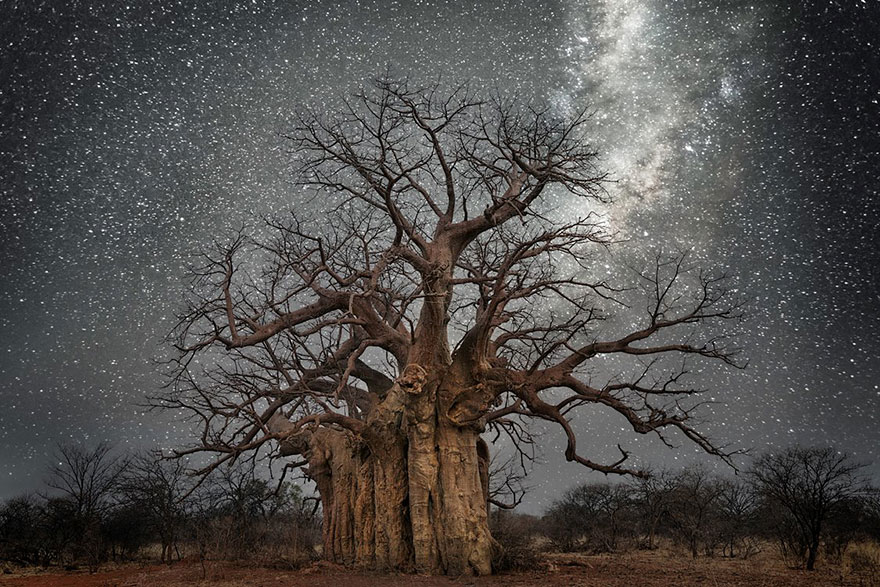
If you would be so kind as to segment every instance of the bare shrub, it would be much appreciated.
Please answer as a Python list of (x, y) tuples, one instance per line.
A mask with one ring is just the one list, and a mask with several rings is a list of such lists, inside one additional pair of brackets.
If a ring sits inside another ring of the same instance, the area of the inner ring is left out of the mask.
[(497, 544), (494, 554), (492, 565), (495, 572), (533, 569), (540, 566), (539, 548), (535, 544), (538, 533), (538, 520), (532, 516), (514, 513), (504, 509), (496, 509), (491, 512), (489, 520), (491, 533)]
[(252, 462), (222, 470), (204, 490), (200, 498), (201, 506), (194, 538), (198, 542), (202, 556), (230, 560), (247, 560), (289, 567), (298, 566), (314, 557), (316, 544), (319, 539), (318, 525), (314, 510), (307, 505), (299, 486), (288, 482), (276, 488), (266, 480), (256, 476)]
[(622, 484), (587, 484), (572, 488), (564, 494), (563, 498), (553, 504), (544, 519), (545, 531), (554, 547), (564, 552), (579, 550), (594, 552), (615, 552), (632, 544), (635, 536), (632, 491), (629, 486)]

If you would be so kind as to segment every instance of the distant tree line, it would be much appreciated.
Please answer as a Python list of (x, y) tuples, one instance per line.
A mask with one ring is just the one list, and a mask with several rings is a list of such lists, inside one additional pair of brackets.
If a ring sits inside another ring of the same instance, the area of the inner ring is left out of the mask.
[[(517, 566), (517, 555), (528, 561), (540, 541), (556, 551), (600, 553), (657, 548), (660, 541), (679, 546), (691, 556), (748, 557), (773, 544), (789, 564), (812, 570), (820, 556), (838, 565), (850, 545), (869, 542), (872, 572), (880, 572), (880, 492), (861, 475), (866, 466), (833, 449), (796, 447), (778, 452), (768, 452), (755, 459), (749, 469), (734, 477), (720, 476), (699, 465), (676, 471), (664, 470), (624, 483), (596, 483), (574, 486), (550, 506), (542, 518), (530, 520), (499, 510), (492, 515), (495, 536), (512, 552), (502, 553), (507, 566)], [(851, 554), (858, 559), (860, 555), (856, 548)]]
[(76, 445), (61, 445), (50, 466), (45, 491), (13, 498), (0, 505), (0, 560), (22, 565), (58, 566), (70, 569), (85, 566), (94, 572), (103, 562), (131, 560), (140, 557), (154, 557), (168, 564), (185, 556), (228, 559), (265, 558), (275, 564), (297, 564), (311, 557), (320, 538), (320, 522), (313, 502), (304, 497), (298, 484), (276, 484), (256, 476), (253, 463), (245, 461), (216, 471), (212, 476), (202, 481), (187, 474), (182, 460), (166, 460), (153, 453), (129, 455), (114, 452), (107, 444), (100, 444), (92, 450)]
[[(648, 476), (617, 483), (590, 483), (569, 488), (540, 518), (511, 512), (521, 496), (491, 512), (490, 522), (497, 545), (493, 565), (498, 570), (535, 567), (542, 551), (613, 553), (671, 545), (692, 556), (749, 557), (766, 548), (776, 548), (790, 565), (813, 569), (818, 560), (840, 565), (846, 555), (852, 569), (858, 566), (872, 577), (880, 573), (880, 491), (863, 477), (864, 465), (830, 448), (796, 448), (760, 455), (740, 476), (721, 476), (700, 465), (677, 470), (657, 470)], [(151, 558), (170, 564), (186, 556), (207, 560), (250, 560), (265, 564), (295, 566), (316, 557), (321, 537), (320, 518), (315, 499), (304, 496), (298, 484), (271, 482), (256, 475), (252, 460), (217, 469), (206, 480), (189, 476), (182, 461), (163, 459), (154, 454), (125, 455), (102, 443), (92, 450), (75, 445), (60, 446), (49, 468), (44, 491), (12, 498), (0, 504), (0, 561), (21, 565), (98, 568), (104, 562)], [(502, 466), (491, 486), (512, 482)]]

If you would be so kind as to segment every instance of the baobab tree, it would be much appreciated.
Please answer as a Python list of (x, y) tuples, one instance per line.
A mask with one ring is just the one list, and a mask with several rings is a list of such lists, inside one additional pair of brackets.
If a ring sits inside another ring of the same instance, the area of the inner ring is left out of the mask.
[[(559, 425), (564, 433), (566, 459), (603, 473), (642, 474), (627, 462), (628, 451), (606, 463), (582, 453), (569, 417), (578, 407), (593, 403), (620, 415), (636, 433), (663, 435), (673, 429), (712, 455), (726, 454), (690, 424), (692, 407), (683, 399), (698, 391), (683, 384), (683, 361), (671, 373), (661, 357), (672, 354), (734, 364), (733, 351), (711, 335), (700, 341), (693, 327), (740, 315), (723, 278), (693, 269), (684, 255), (656, 258), (656, 264), (639, 276), (648, 296), (646, 306), (631, 315), (632, 330), (600, 336), (599, 325), (622, 290), (595, 276), (590, 254), (613, 240), (593, 209), (608, 201), (606, 179), (586, 138), (588, 113), (558, 116), (553, 109), (497, 99), (481, 100), (467, 88), (416, 87), (405, 81), (382, 79), (345, 102), (338, 115), (304, 112), (289, 135), (300, 194), (289, 218), (267, 220), (261, 233), (240, 232), (227, 243), (215, 245), (195, 272), (192, 301), (173, 334), (177, 351), (173, 381), (158, 400), (161, 405), (190, 411), (201, 425), (200, 444), (179, 453), (210, 452), (217, 456), (202, 472), (265, 447), (289, 458), (315, 481), (323, 508), (323, 554), (333, 561), (371, 567), (456, 575), (490, 573), (493, 544), (487, 522), (489, 448), (483, 432), (496, 432), (517, 441), (528, 440), (525, 422), (535, 418)], [(591, 362), (613, 354), (633, 360), (632, 369), (598, 386), (587, 377)], [(585, 212), (561, 219), (554, 207), (567, 200)]]

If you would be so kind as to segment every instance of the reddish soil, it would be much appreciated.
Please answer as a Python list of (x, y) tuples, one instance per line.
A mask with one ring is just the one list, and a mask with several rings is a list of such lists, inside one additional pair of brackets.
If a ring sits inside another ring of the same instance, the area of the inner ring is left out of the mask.
[(428, 587), (453, 586), (526, 586), (555, 585), (593, 587), (657, 587), (696, 585), (742, 587), (807, 587), (865, 585), (856, 577), (843, 576), (837, 567), (827, 567), (811, 572), (790, 569), (771, 556), (759, 555), (748, 560), (706, 559), (691, 560), (656, 552), (639, 552), (610, 556), (549, 555), (541, 569), (476, 578), (466, 577), (456, 579), (407, 575), (383, 575), (354, 571), (326, 563), (316, 563), (299, 571), (244, 566), (226, 562), (206, 562), (204, 573), (199, 562), (185, 561), (171, 565), (129, 565), (106, 569), (94, 574), (85, 571), (67, 572), (21, 572), (0, 575), (0, 587), (175, 587), (189, 585), (206, 585), (228, 587), (329, 587), (333, 586), (364, 587), (379, 585), (402, 587), (411, 585)]

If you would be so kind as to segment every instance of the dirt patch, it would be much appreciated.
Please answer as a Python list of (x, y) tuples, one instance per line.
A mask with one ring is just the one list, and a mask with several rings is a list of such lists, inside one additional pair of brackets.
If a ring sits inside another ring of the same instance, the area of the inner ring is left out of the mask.
[(206, 562), (204, 568), (196, 561), (185, 561), (171, 565), (129, 565), (105, 569), (92, 575), (85, 571), (0, 575), (0, 587), (176, 587), (192, 585), (208, 585), (222, 587), (328, 587), (341, 585), (345, 587), (368, 587), (372, 585), (438, 587), (467, 585), (476, 587), (509, 586), (569, 585), (583, 587), (656, 587), (672, 585), (698, 585), (740, 587), (817, 587), (831, 585), (858, 585), (859, 581), (842, 576), (836, 567), (828, 567), (812, 572), (789, 569), (773, 556), (761, 555), (745, 561), (715, 558), (688, 559), (658, 552), (638, 552), (629, 554), (597, 556), (565, 555), (547, 555), (541, 569), (484, 577), (447, 578), (412, 575), (386, 575), (353, 571), (340, 566), (321, 562), (298, 570), (290, 570), (253, 567), (227, 562)]

